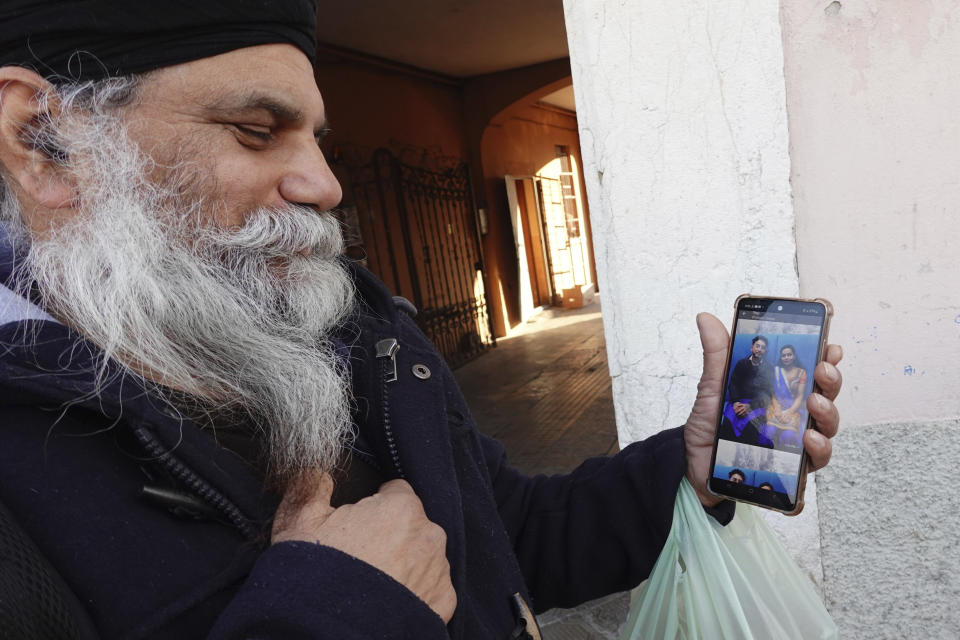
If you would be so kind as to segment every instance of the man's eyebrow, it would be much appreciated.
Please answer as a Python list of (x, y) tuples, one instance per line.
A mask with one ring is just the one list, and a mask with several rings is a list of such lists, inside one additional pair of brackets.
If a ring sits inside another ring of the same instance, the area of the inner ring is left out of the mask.
[[(235, 114), (253, 111), (265, 111), (279, 123), (288, 124), (298, 124), (304, 121), (304, 115), (303, 111), (290, 103), (271, 95), (256, 93), (230, 98), (221, 99), (205, 107), (210, 112), (216, 112), (230, 114)], [(319, 133), (329, 128), (326, 119), (315, 130)]]

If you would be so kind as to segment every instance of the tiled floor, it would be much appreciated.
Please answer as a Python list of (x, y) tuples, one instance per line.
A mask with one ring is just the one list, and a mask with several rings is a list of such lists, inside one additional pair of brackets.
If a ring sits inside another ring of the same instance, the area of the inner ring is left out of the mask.
[[(528, 474), (561, 473), (572, 470), (586, 457), (615, 453), (618, 449), (611, 390), (602, 325), (600, 303), (598, 297), (592, 304), (577, 310), (548, 309), (506, 339), (500, 339), (496, 348), (454, 372), (482, 431), (500, 440), (506, 448), (512, 465)], [(544, 640), (571, 640), (614, 639), (627, 613), (627, 595), (621, 594), (601, 599), (571, 610), (552, 610), (540, 617)]]
[(499, 339), (497, 347), (454, 372), (481, 430), (501, 441), (507, 449), (512, 465), (527, 473), (558, 473), (571, 470), (586, 457), (617, 451), (617, 440), (599, 301), (595, 300), (592, 304), (577, 310), (547, 309), (509, 338)]

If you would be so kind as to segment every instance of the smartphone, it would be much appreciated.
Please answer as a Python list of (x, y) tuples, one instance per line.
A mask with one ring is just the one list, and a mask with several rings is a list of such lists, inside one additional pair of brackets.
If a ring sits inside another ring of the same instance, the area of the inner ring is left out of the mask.
[(803, 432), (813, 424), (806, 408), (807, 398), (816, 388), (812, 375), (826, 348), (829, 325), (833, 315), (832, 305), (824, 299), (808, 299), (760, 297), (745, 294), (737, 298), (728, 359), (724, 376), (723, 398), (714, 446), (708, 488), (712, 494), (794, 515), (802, 511), (808, 459), (802, 445)]

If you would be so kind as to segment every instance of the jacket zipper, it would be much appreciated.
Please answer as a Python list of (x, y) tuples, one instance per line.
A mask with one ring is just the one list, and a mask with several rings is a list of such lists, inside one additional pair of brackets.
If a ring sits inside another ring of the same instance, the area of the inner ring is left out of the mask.
[(241, 512), (239, 508), (195, 473), (178, 459), (168, 450), (145, 428), (136, 428), (134, 432), (139, 441), (151, 455), (175, 478), (180, 481), (188, 488), (221, 513), (248, 539), (255, 539), (259, 536), (258, 527)]
[(387, 338), (377, 341), (376, 346), (376, 358), (381, 361), (381, 405), (383, 413), (383, 424), (388, 447), (394, 467), (401, 479), (406, 479), (399, 458), (398, 448), (393, 433), (389, 409), (388, 394), (388, 383), (396, 382), (398, 378), (396, 356), (399, 349), (399, 344), (396, 338)]
[(383, 474), (383, 469), (378, 459), (373, 455), (367, 452), (352, 446), (350, 448), (351, 454), (376, 470), (382, 474)]

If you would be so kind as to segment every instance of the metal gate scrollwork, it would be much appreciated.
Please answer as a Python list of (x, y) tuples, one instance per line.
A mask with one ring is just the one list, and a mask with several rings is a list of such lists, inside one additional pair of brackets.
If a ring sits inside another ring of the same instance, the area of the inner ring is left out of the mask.
[(374, 152), (372, 163), (352, 173), (351, 180), (354, 200), (365, 240), (368, 267), (399, 295), (409, 298), (419, 310), (415, 321), (441, 352), (451, 367), (459, 366), (479, 355), (495, 344), (484, 280), (482, 251), (468, 167), (465, 163), (446, 171), (436, 171), (401, 163), (387, 148)]

